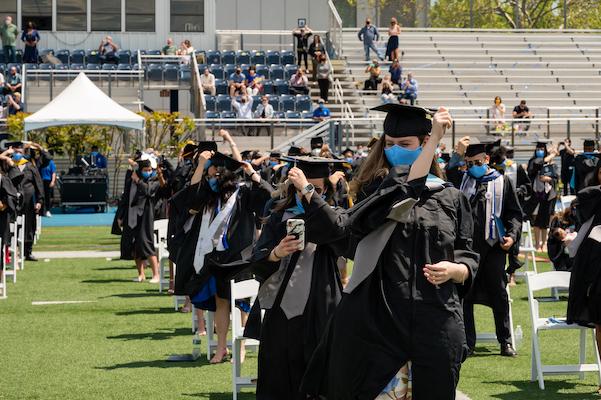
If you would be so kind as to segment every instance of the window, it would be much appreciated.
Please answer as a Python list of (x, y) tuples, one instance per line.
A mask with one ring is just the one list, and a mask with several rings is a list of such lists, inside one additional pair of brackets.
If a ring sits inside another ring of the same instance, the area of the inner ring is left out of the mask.
[(121, 0), (91, 0), (91, 31), (121, 31)]
[(204, 32), (204, 0), (171, 0), (171, 5), (170, 9), (171, 13), (170, 20), (170, 28), (171, 32)]
[(155, 32), (155, 0), (126, 0), (126, 30), (136, 32)]
[(0, 0), (0, 21), (4, 21), (4, 16), (11, 16), (12, 18), (13, 24), (18, 25), (17, 16), (17, 0)]
[(22, 0), (22, 28), (26, 27), (29, 21), (33, 22), (38, 30), (43, 30), (52, 31), (52, 0)]
[(87, 12), (86, 8), (87, 4), (87, 0), (57, 0), (57, 31), (87, 31)]

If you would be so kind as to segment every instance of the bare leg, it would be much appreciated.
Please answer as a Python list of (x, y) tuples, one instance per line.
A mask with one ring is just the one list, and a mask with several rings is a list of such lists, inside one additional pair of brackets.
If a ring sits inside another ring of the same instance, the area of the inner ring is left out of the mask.
[(197, 331), (200, 337), (201, 336), (206, 336), (207, 333), (206, 328), (204, 317), (204, 310), (197, 308), (195, 308), (198, 325), (198, 327)]
[(140, 282), (146, 281), (145, 280), (145, 274), (144, 270), (145, 266), (145, 260), (143, 259), (136, 259), (135, 261), (138, 273), (138, 278), (136, 279)]
[(536, 227), (533, 227), (534, 232), (534, 236), (535, 242), (534, 244), (537, 251), (540, 251), (541, 247), (541, 232), (540, 228)]
[[(245, 347), (245, 340), (241, 341), (240, 356), (240, 360), (242, 364), (245, 360), (245, 356), (246, 352)], [(245, 326), (248, 319), (248, 313), (242, 312), (241, 310), (241, 322), (243, 327)]]
[(541, 249), (546, 252), (547, 250), (546, 240), (548, 233), (546, 228), (541, 228)]
[(148, 259), (152, 272), (152, 278), (149, 283), (159, 283), (160, 281), (158, 259), (156, 255), (151, 255)]
[[(601, 325), (595, 325), (596, 339), (599, 354), (601, 355)], [(598, 394), (601, 394), (601, 384), (598, 389)]]
[(221, 363), (228, 354), (227, 343), (227, 335), (229, 327), (230, 318), (229, 317), (230, 309), (230, 304), (228, 300), (220, 298), (216, 296), (216, 303), (215, 322), (218, 341), (216, 352), (210, 363), (212, 364)]
[(169, 262), (169, 286), (168, 293), (170, 294), (174, 294), (174, 275), (175, 277), (174, 270), (174, 266), (172, 261), (170, 259)]

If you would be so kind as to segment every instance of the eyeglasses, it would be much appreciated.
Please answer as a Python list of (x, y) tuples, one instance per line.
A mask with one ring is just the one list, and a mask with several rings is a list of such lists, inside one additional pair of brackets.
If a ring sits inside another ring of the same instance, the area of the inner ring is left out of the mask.
[(484, 163), (484, 161), (482, 160), (477, 160), (473, 161), (468, 161), (466, 162), (466, 166), (469, 168), (473, 167), (474, 165), (478, 166), (482, 166)]

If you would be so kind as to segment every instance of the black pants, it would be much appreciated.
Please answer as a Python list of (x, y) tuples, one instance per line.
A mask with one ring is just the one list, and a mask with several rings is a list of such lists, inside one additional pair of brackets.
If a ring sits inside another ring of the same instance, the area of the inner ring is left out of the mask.
[(308, 68), (308, 53), (305, 51), (297, 51), (297, 60), (299, 68), (301, 65), (301, 61), (304, 57), (304, 63), (306, 71)]
[(517, 269), (521, 268), (523, 264), (518, 257), (520, 249), (521, 231), (517, 233), (516, 241), (510, 249), (507, 255), (508, 259), (508, 263), (507, 274), (511, 275), (515, 273)]
[[(570, 185), (571, 177), (571, 175), (564, 175), (560, 177), (563, 185), (563, 195), (570, 195), (574, 194), (572, 189)], [(572, 171), (570, 168), (570, 172)]]
[(300, 86), (290, 86), (289, 91), (290, 89), (290, 94), (297, 95), (299, 94), (304, 95), (308, 95), (309, 93), (309, 89), (308, 87)]
[(506, 253), (497, 244), (492, 247), (487, 246), (481, 253), (481, 258), (478, 271), (474, 285), (474, 290), (464, 301), (464, 319), (466, 334), (467, 346), (472, 349), (476, 346), (476, 329), (474, 317), (474, 304), (485, 304), (491, 307), (493, 311), (497, 339), (500, 344), (504, 344), (511, 343), (511, 334), (509, 320), (509, 299), (506, 291), (507, 277), (505, 270)]
[(327, 102), (328, 100), (328, 95), (329, 91), (330, 83), (329, 79), (318, 79), (318, 83), (320, 91), (320, 98)]
[(44, 213), (50, 211), (52, 207), (53, 192), (54, 188), (50, 186), (51, 181), (44, 180), (43, 182), (44, 188)]
[(377, 87), (381, 80), (380, 78), (372, 77), (364, 82), (364, 90), (377, 90)]

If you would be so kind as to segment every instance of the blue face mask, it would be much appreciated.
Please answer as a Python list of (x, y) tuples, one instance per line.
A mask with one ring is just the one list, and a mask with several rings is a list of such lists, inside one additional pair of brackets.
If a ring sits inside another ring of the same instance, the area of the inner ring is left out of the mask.
[(94, 151), (90, 153), (92, 157), (93, 156), (95, 157), (98, 156), (99, 153), (96, 151)]
[(353, 163), (354, 161), (355, 160), (351, 157), (348, 157), (345, 159), (347, 163)]
[(12, 158), (13, 160), (17, 162), (24, 158), (22, 154), (20, 153), (13, 153)]
[(539, 158), (543, 158), (545, 154), (544, 150), (540, 149), (537, 149), (535, 152), (536, 157)]
[(219, 191), (218, 179), (215, 177), (211, 177), (213, 178), (209, 178), (208, 181), (210, 187), (213, 192), (218, 193)]
[(422, 146), (419, 147), (414, 150), (410, 150), (405, 148), (398, 145), (394, 145), (385, 149), (385, 155), (390, 165), (394, 167), (402, 165), (412, 165), (422, 152)]
[(477, 179), (480, 178), (485, 175), (488, 170), (488, 168), (487, 164), (483, 164), (479, 166), (475, 165), (471, 166), (468, 170), (468, 172), (472, 177)]
[(270, 161), (269, 164), (272, 168), (273, 167), (279, 164), (278, 163), (277, 161)]
[(147, 180), (154, 176), (154, 171), (142, 171), (142, 178), (145, 180)]

